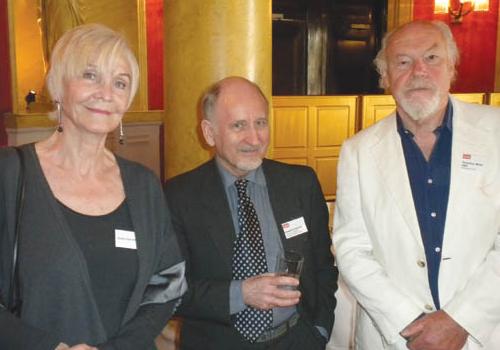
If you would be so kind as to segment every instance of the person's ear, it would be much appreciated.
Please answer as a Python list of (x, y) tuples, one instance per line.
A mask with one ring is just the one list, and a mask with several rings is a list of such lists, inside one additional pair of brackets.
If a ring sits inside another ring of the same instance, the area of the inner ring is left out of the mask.
[(449, 73), (450, 83), (454, 83), (456, 79), (456, 70), (454, 65), (450, 64), (449, 63), (448, 71), (449, 69)]
[(201, 127), (203, 134), (205, 140), (208, 145), (212, 147), (215, 146), (215, 140), (214, 136), (215, 132), (213, 123), (207, 119), (203, 119), (201, 122)]
[(385, 73), (384, 73), (380, 79), (382, 89), (388, 90), (390, 88), (390, 84), (387, 72)]

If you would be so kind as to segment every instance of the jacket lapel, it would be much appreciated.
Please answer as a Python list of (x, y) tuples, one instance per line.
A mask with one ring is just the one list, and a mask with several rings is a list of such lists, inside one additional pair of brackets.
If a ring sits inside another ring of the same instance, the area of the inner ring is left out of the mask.
[(490, 132), (471, 123), (467, 118), (465, 110), (466, 106), (455, 100), (452, 100), (454, 109), (453, 126), (452, 156), (451, 165), (451, 179), (444, 239), (444, 245), (452, 242), (453, 232), (460, 231), (460, 227), (456, 227), (457, 223), (459, 225), (464, 212), (467, 210), (475, 209), (470, 207), (470, 194), (475, 192), (466, 190), (471, 190), (480, 186), (483, 179), (489, 168), (494, 162), (490, 155), (495, 153), (490, 151), (492, 146), (488, 142), (491, 138)]
[(403, 151), (400, 137), (397, 131), (396, 120), (395, 114), (392, 114), (381, 124), (373, 143), (371, 149), (379, 174), (374, 174), (374, 176), (379, 176), (380, 180), (385, 186), (387, 195), (392, 197), (394, 202), (412, 234), (420, 246), (423, 247), (418, 221), (415, 209)]
[(277, 172), (270, 169), (273, 165), (268, 160), (264, 159), (263, 164), (263, 169), (265, 177), (270, 201), (276, 223), (277, 224), (284, 250), (288, 250), (301, 251), (303, 242), (297, 239), (287, 239), (281, 224), (302, 216), (304, 214), (298, 211), (299, 206), (295, 204), (296, 198), (291, 194), (295, 192), (288, 187), (289, 183)]
[(147, 191), (141, 187), (146, 185), (142, 183), (131, 183), (132, 178), (130, 170), (124, 162), (117, 156), (118, 165), (119, 164), (127, 202), (135, 233), (137, 249), (138, 265), (137, 280), (130, 298), (128, 306), (122, 322), (127, 322), (137, 311), (134, 305), (139, 305), (142, 298), (143, 288), (149, 281), (150, 272), (148, 268), (151, 263), (152, 256), (150, 256), (154, 249), (150, 246), (154, 242), (145, 235), (151, 227), (147, 222), (148, 215), (144, 211), (146, 210), (144, 200), (140, 195)]
[(199, 193), (200, 197), (199, 200), (203, 208), (200, 221), (206, 223), (206, 231), (217, 248), (218, 249), (219, 257), (225, 264), (227, 268), (231, 271), (232, 267), (233, 243), (236, 237), (234, 226), (225, 191), (222, 180), (214, 160), (212, 159), (207, 165), (206, 172), (203, 176), (203, 180)]

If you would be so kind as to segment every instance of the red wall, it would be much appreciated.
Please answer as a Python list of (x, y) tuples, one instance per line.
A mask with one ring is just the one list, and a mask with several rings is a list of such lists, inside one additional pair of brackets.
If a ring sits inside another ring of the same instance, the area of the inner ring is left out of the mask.
[(146, 2), (147, 22), (147, 31), (148, 73), (148, 105), (150, 110), (159, 109), (163, 109), (163, 25), (163, 0), (149, 0)]
[[(434, 19), (441, 20), (449, 24), (453, 33), (460, 51), (460, 63), (458, 67), (458, 73), (456, 82), (452, 88), (453, 92), (490, 92), (494, 91), (495, 70), (498, 14), (498, 4), (499, 0), (490, 0), (489, 12), (473, 12), (465, 16), (461, 24), (450, 24), (450, 18), (448, 14), (434, 14), (434, 0), (414, 0), (414, 19)], [(453, 8), (458, 8), (458, 0), (454, 0), (455, 4)]]
[(0, 0), (0, 78), (0, 146), (4, 146), (7, 144), (7, 140), (5, 132), (3, 114), (6, 112), (12, 111), (11, 84), (10, 72), (9, 45), (7, 6), (7, 0)]

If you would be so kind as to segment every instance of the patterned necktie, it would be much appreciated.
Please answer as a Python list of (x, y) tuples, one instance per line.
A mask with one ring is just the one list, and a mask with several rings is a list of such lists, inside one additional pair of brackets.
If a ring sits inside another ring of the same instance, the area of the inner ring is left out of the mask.
[[(246, 192), (248, 180), (244, 179), (238, 179), (235, 183), (238, 195), (238, 222), (240, 230), (239, 235), (234, 244), (233, 251), (232, 272), (234, 280), (243, 280), (253, 276), (262, 274), (268, 272), (261, 229), (255, 209), (249, 197)], [(249, 306), (242, 311), (236, 314), (235, 327), (245, 339), (254, 342), (261, 335), (264, 330), (269, 329), (272, 324), (272, 310), (260, 310)]]

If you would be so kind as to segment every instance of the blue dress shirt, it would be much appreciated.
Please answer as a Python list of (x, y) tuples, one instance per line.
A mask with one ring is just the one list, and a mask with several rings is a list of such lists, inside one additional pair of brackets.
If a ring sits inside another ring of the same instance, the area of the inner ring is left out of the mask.
[(449, 101), (442, 124), (434, 130), (437, 139), (428, 162), (414, 139), (414, 135), (405, 128), (399, 115), (397, 117), (397, 127), (400, 135), (415, 208), (426, 256), (428, 273), (428, 278), (432, 296), (436, 309), (440, 309), (438, 282), (440, 264), (449, 193), (452, 140), (452, 127), (453, 111), (452, 106)]
[[(247, 193), (252, 201), (258, 217), (262, 233), (267, 264), (269, 272), (275, 272), (277, 256), (284, 251), (280, 236), (269, 198), (265, 177), (261, 167), (255, 170), (250, 172), (244, 177), (249, 181), (247, 187)], [(239, 235), (239, 229), (237, 211), (238, 196), (234, 183), (238, 178), (226, 171), (217, 161), (216, 163), (222, 178), (227, 197), (236, 235)], [(242, 281), (232, 281), (230, 287), (230, 313), (234, 314), (241, 311), (247, 307), (244, 303), (241, 288)], [(282, 308), (273, 308), (273, 327), (278, 326), (296, 313), (296, 306)]]

